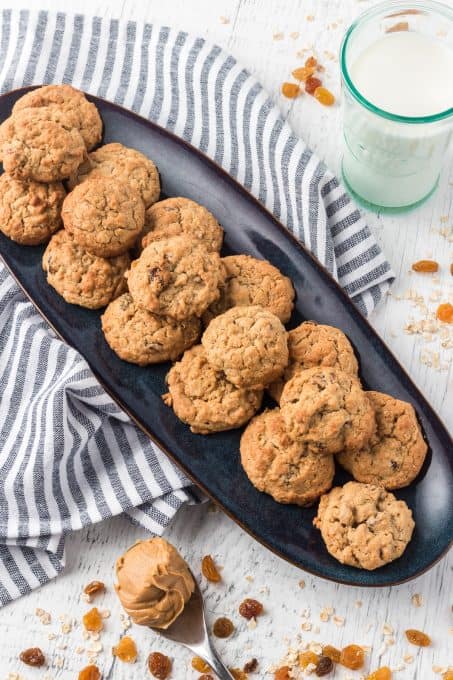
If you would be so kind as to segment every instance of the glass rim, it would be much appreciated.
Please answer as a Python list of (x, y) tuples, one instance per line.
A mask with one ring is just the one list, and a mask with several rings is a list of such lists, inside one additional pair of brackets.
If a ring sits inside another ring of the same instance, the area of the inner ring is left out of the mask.
[(342, 79), (351, 95), (362, 105), (374, 114), (395, 122), (411, 124), (422, 124), (439, 122), (453, 116), (453, 106), (438, 113), (427, 116), (406, 116), (392, 113), (373, 104), (361, 94), (352, 81), (346, 63), (346, 55), (351, 37), (357, 28), (366, 20), (381, 13), (386, 8), (392, 11), (408, 9), (418, 9), (428, 11), (435, 11), (439, 14), (446, 16), (453, 24), (453, 9), (443, 3), (430, 0), (400, 0), (396, 2), (392, 0), (386, 0), (360, 14), (347, 30), (341, 44), (340, 51), (340, 64)]

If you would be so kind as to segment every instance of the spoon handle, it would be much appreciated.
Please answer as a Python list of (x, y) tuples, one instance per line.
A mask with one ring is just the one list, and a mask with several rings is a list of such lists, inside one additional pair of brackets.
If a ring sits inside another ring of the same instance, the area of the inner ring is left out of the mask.
[(203, 647), (203, 657), (205, 661), (209, 664), (219, 680), (234, 680), (234, 678), (227, 668), (223, 663), (220, 658), (217, 652), (209, 640), (207, 647)]

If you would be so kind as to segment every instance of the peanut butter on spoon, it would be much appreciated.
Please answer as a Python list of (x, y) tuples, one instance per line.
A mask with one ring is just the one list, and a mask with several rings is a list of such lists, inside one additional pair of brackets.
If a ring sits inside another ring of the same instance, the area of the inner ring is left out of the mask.
[(161, 629), (167, 629), (182, 612), (195, 589), (195, 584), (187, 564), (175, 548), (164, 539), (157, 537), (135, 543), (116, 563), (116, 572), (118, 583), (114, 586), (123, 607), (134, 623)]

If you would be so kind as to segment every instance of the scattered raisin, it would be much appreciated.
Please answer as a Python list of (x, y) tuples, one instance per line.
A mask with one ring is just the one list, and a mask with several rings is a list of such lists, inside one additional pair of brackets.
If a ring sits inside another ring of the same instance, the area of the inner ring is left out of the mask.
[(248, 680), (248, 678), (247, 674), (243, 671), (239, 669), (233, 668), (228, 668), (229, 671), (235, 680)]
[(322, 84), (320, 79), (312, 76), (307, 79), (305, 83), (305, 92), (307, 92), (307, 94), (313, 95), (316, 89), (322, 85), (320, 84)]
[(445, 323), (453, 323), (453, 305), (449, 303), (441, 303), (436, 311), (436, 315), (439, 320)]
[(327, 106), (331, 106), (335, 103), (335, 98), (333, 94), (325, 87), (319, 86), (314, 91), (313, 95), (322, 105)]
[(94, 607), (84, 615), (82, 620), (85, 629), (90, 632), (100, 632), (103, 628), (103, 620), (98, 608)]
[(421, 260), (412, 264), (412, 270), (416, 272), (425, 273), (433, 273), (438, 271), (439, 267), (438, 262), (431, 260)]
[(213, 629), (213, 633), (216, 637), (221, 638), (228, 638), (232, 634), (234, 630), (234, 626), (231, 620), (225, 617), (220, 617), (214, 622)]
[(29, 666), (36, 667), (42, 667), (45, 663), (45, 658), (43, 653), (39, 647), (27, 649), (20, 653), (19, 657), (22, 662)]
[(150, 672), (153, 676), (159, 680), (166, 680), (170, 673), (172, 665), (171, 661), (169, 657), (159, 652), (152, 652), (148, 658), (148, 667)]
[(453, 262), (450, 266), (450, 273), (453, 277)]
[(101, 673), (96, 665), (89, 665), (80, 671), (78, 676), (78, 680), (101, 680)]
[(213, 676), (210, 674), (203, 674), (197, 679), (200, 680), (214, 680)]
[(315, 72), (315, 67), (305, 66), (296, 69), (292, 71), (292, 75), (296, 80), (301, 81), (305, 81), (312, 76)]
[(263, 611), (263, 605), (255, 599), (246, 598), (239, 607), (239, 614), (248, 620), (255, 618), (260, 615)]
[(331, 659), (334, 663), (340, 663), (341, 651), (334, 647), (330, 645), (327, 645), (323, 647), (322, 651), (322, 655), (327, 657)]
[(90, 582), (87, 586), (86, 585), (83, 592), (87, 595), (91, 597), (99, 594), (105, 592), (105, 585), (102, 581), (94, 581)]
[(357, 670), (363, 667), (365, 658), (365, 654), (363, 648), (354, 644), (352, 644), (345, 647), (341, 650), (340, 660), (340, 664), (352, 670)]
[(319, 656), (313, 652), (309, 650), (300, 653), (298, 658), (299, 664), (302, 669), (306, 669), (310, 665), (316, 666), (319, 660)]
[(221, 576), (219, 572), (211, 555), (207, 555), (202, 558), (202, 573), (205, 578), (210, 582), (216, 583), (221, 581)]
[(245, 664), (244, 663), (243, 671), (246, 673), (251, 673), (256, 672), (256, 671), (258, 667), (258, 662), (256, 658), (254, 658)]
[(389, 667), (385, 666), (380, 668), (368, 675), (366, 680), (391, 680), (392, 676), (392, 673)]
[(282, 94), (286, 97), (292, 99), (296, 98), (302, 92), (298, 84), (287, 82), (283, 82), (281, 89)]
[[(417, 646), (424, 647), (428, 647), (431, 643), (431, 639), (428, 635), (423, 632), (413, 629), (409, 629), (405, 631), (405, 633), (407, 638), (409, 642)], [(452, 309), (453, 312), (453, 306)]]
[(442, 676), (442, 680), (453, 680), (453, 670), (447, 670)]
[(274, 680), (290, 680), (290, 668), (287, 666), (283, 666), (275, 671), (274, 678)]
[(316, 68), (318, 65), (317, 59), (313, 56), (311, 56), (307, 58), (305, 62), (305, 66), (308, 67)]
[(207, 673), (211, 670), (209, 665), (200, 657), (196, 656), (192, 658), (191, 664), (193, 669), (201, 673)]
[(327, 675), (331, 672), (334, 666), (332, 661), (329, 657), (325, 656), (321, 656), (316, 666), (315, 670), (315, 674), (319, 677)]
[(138, 654), (136, 645), (133, 639), (128, 636), (124, 636), (119, 642), (112, 650), (112, 654), (122, 661), (128, 663), (134, 663), (137, 659)]

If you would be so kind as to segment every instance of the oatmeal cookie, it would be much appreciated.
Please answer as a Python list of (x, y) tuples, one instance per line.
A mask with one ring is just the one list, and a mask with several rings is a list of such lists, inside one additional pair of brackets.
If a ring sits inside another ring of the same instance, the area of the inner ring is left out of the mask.
[(423, 438), (414, 410), (411, 404), (378, 392), (370, 391), (367, 395), (374, 410), (377, 424), (377, 430), (375, 435), (368, 446), (358, 451), (344, 451), (339, 453), (337, 458), (340, 464), (353, 475), (354, 479), (360, 482), (379, 485), (389, 489), (395, 489), (407, 486), (416, 478), (423, 464), (427, 451), (427, 445)]
[(220, 299), (212, 304), (203, 316), (203, 321), (206, 326), (215, 317), (233, 307), (238, 306), (258, 305), (272, 312), (285, 324), (290, 318), (294, 302), (294, 290), (289, 278), (285, 276), (275, 267), (267, 261), (257, 259), (247, 255), (235, 255), (221, 258), (226, 270), (226, 278), (224, 286), (220, 289)]
[(144, 231), (145, 235), (142, 241), (143, 249), (152, 242), (173, 236), (182, 235), (190, 239), (203, 241), (209, 251), (220, 251), (223, 239), (223, 230), (215, 218), (206, 208), (187, 198), (179, 197), (174, 197), (156, 203), (146, 211)]
[(334, 456), (314, 453), (303, 442), (293, 440), (287, 433), (285, 423), (278, 409), (268, 410), (256, 416), (247, 426), (241, 438), (240, 446), (241, 460), (244, 469), (251, 482), (258, 490), (270, 494), (278, 503), (293, 503), (303, 506), (311, 505), (316, 499), (331, 488), (335, 471)]
[(32, 180), (19, 180), (12, 177), (7, 173), (3, 173), (0, 177), (0, 229), (7, 237), (23, 245), (37, 245), (45, 242), (62, 226), (61, 215), (61, 209), (65, 194), (64, 186), (59, 182), (47, 184), (36, 182)]
[(129, 289), (136, 303), (152, 312), (181, 320), (195, 316), (200, 317), (211, 302), (219, 297), (219, 286), (223, 283), (225, 272), (218, 253), (208, 251), (202, 242), (190, 240), (183, 236), (176, 236), (165, 240), (153, 242), (144, 249), (139, 259), (133, 262), (131, 269), (127, 274)]
[(199, 337), (201, 322), (195, 317), (182, 321), (177, 321), (168, 317), (158, 316), (135, 304), (132, 297), (129, 293), (125, 293), (109, 304), (101, 318), (104, 336), (111, 349), (123, 360), (143, 366), (177, 359), (184, 351), (196, 343)]
[(412, 513), (404, 501), (396, 499), (393, 495), (380, 486), (350, 482), (342, 487), (336, 487), (327, 494), (321, 497), (317, 515), (313, 524), (320, 530), (328, 552), (340, 562), (351, 566), (368, 570), (374, 570), (400, 557), (411, 539), (415, 524), (412, 517)]
[(112, 143), (102, 146), (90, 154), (86, 162), (81, 165), (69, 179), (68, 186), (71, 190), (77, 185), (83, 182), (88, 178), (99, 177), (109, 177), (130, 185), (141, 196), (146, 208), (152, 205), (159, 199), (160, 191), (160, 181), (158, 171), (153, 161), (135, 149), (126, 147), (119, 143)]
[(87, 100), (84, 93), (67, 84), (47, 85), (33, 90), (22, 96), (15, 104), (13, 108), (13, 115), (24, 109), (35, 109), (39, 108), (56, 109), (71, 115), (75, 120), (75, 126), (79, 131), (84, 141), (85, 146), (89, 150), (100, 142), (102, 134), (102, 121), (95, 105)]
[(358, 363), (351, 345), (348, 339), (342, 331), (337, 328), (311, 321), (305, 321), (288, 333), (289, 363), (281, 379), (269, 386), (268, 391), (277, 403), (279, 403), (283, 389), (285, 383), (292, 378), (297, 371), (320, 366), (334, 367), (355, 376), (358, 374)]
[(113, 178), (100, 177), (87, 180), (75, 188), (66, 198), (63, 204), (62, 215), (65, 228), (73, 235), (76, 242), (89, 252), (100, 257), (111, 257), (125, 253), (135, 242), (137, 236), (143, 228), (144, 216), (144, 205), (139, 195), (129, 186)]
[(214, 369), (208, 362), (204, 348), (200, 345), (196, 345), (185, 352), (181, 360), (172, 366), (167, 376), (167, 381), (169, 392), (162, 397), (167, 405), (172, 407), (178, 418), (190, 426), (191, 432), (205, 434), (233, 429), (239, 427), (248, 421), (260, 407), (262, 398), (262, 391), (236, 387), (226, 379), (223, 373)]
[(4, 170), (17, 179), (31, 179), (41, 182), (55, 182), (69, 177), (86, 157), (86, 148), (80, 133), (72, 124), (72, 119), (64, 114), (43, 109), (24, 109), (8, 119), (2, 127), (1, 136), (2, 145), (1, 152)]
[(367, 445), (375, 431), (376, 426), (374, 412), (370, 400), (362, 389), (358, 378), (340, 370), (328, 367), (319, 367), (297, 372), (291, 380), (284, 387), (280, 402), (283, 417), (290, 435), (307, 443), (320, 452), (336, 454), (344, 449), (357, 450)]
[(234, 307), (212, 320), (202, 336), (202, 341), (208, 360), (213, 367), (224, 372), (228, 380), (237, 386), (261, 389), (280, 376), (288, 362), (287, 333), (280, 320), (269, 311), (258, 306)]
[(53, 236), (43, 255), (43, 268), (47, 275), (47, 281), (67, 302), (91, 309), (97, 309), (105, 306), (113, 299), (124, 292), (126, 288), (124, 274), (130, 263), (129, 255), (123, 255), (108, 259), (92, 255), (79, 246), (67, 231), (61, 230)]

